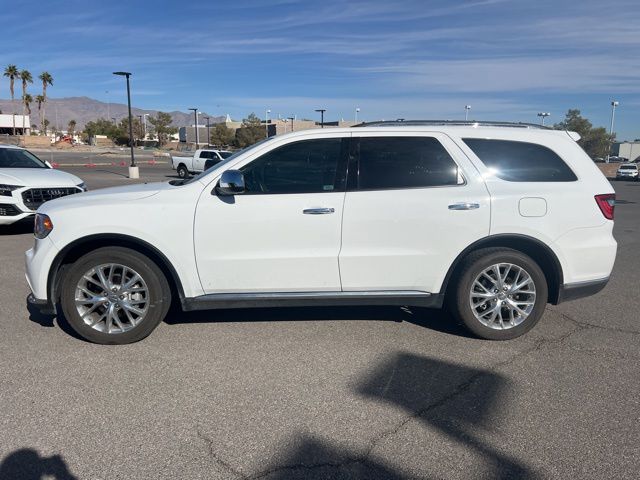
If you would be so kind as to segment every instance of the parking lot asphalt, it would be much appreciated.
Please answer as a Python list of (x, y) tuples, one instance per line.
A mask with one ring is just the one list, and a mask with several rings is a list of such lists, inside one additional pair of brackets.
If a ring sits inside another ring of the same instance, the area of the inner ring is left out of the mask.
[[(615, 234), (620, 246), (613, 276), (607, 288), (594, 297), (550, 307), (537, 327), (526, 336), (505, 343), (472, 339), (452, 323), (446, 313), (423, 309), (389, 308), (303, 308), (174, 313), (147, 340), (128, 346), (98, 346), (74, 337), (54, 319), (26, 310), (23, 253), (33, 242), (29, 223), (0, 230), (0, 478), (34, 478), (47, 474), (54, 478), (335, 479), (500, 478), (636, 478), (640, 469), (639, 320), (640, 302), (637, 289), (640, 267), (640, 183), (613, 182), (618, 195)], [(124, 167), (65, 167), (70, 158), (60, 155), (61, 168), (81, 176), (92, 189), (131, 182)], [(171, 179), (172, 171), (162, 164), (141, 166), (141, 182)]]

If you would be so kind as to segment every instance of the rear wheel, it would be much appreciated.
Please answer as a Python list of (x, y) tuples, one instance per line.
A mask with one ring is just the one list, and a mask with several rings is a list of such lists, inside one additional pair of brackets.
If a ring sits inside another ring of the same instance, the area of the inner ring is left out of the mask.
[(181, 164), (182, 165), (179, 165), (177, 169), (177, 173), (180, 178), (185, 179), (189, 177), (189, 172), (185, 165)]
[(541, 269), (533, 259), (518, 251), (505, 248), (487, 248), (473, 253), (465, 259), (453, 291), (449, 298), (449, 306), (453, 314), (473, 333), (482, 338), (494, 340), (504, 340), (516, 338), (530, 330), (543, 315), (548, 296), (548, 289), (546, 279)]
[(104, 344), (124, 344), (138, 341), (149, 335), (165, 316), (170, 305), (170, 288), (162, 271), (147, 257), (127, 248), (117, 247), (108, 247), (98, 249), (80, 258), (67, 270), (62, 280), (61, 297), (61, 307), (70, 326), (82, 337), (92, 342)]

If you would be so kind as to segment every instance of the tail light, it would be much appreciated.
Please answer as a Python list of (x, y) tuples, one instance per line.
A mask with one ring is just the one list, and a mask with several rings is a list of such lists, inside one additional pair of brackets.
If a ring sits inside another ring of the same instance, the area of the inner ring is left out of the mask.
[(600, 195), (596, 195), (595, 198), (596, 202), (605, 218), (612, 220), (614, 219), (615, 198), (615, 194), (602, 194)]

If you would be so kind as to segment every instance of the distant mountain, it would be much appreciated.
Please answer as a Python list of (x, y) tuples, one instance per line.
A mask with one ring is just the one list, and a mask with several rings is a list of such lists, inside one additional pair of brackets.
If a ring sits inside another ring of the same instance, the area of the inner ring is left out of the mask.
[[(66, 130), (68, 122), (73, 119), (77, 122), (77, 130), (82, 129), (87, 122), (101, 118), (116, 118), (117, 122), (128, 116), (127, 105), (118, 103), (106, 103), (87, 97), (70, 97), (66, 98), (49, 98), (46, 104), (46, 117), (52, 126), (56, 126), (56, 111), (58, 128), (62, 130)], [(194, 121), (193, 112), (188, 112), (173, 111), (168, 113), (172, 116), (173, 125), (177, 127), (193, 125)], [(0, 110), (6, 114), (14, 112), (22, 115), (22, 107), (17, 97), (12, 108), (11, 100), (5, 99), (0, 99)], [(225, 121), (226, 116), (212, 116), (206, 113), (201, 113), (198, 120), (201, 125), (206, 123), (202, 117), (209, 116), (211, 123)], [(132, 107), (132, 116), (142, 115), (147, 113), (154, 117), (158, 110), (148, 110)], [(32, 112), (30, 120), (32, 124), (38, 124), (39, 115), (35, 101), (31, 106)]]

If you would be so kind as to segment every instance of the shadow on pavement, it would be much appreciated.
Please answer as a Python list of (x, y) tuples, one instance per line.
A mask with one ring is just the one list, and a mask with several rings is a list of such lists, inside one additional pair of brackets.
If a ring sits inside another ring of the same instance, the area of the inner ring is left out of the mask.
[(57, 309), (57, 315), (50, 315), (42, 314), (36, 307), (32, 305), (25, 299), (26, 306), (29, 312), (29, 320), (42, 326), (48, 328), (56, 326), (56, 325), (66, 333), (72, 337), (87, 343), (91, 343), (77, 334), (69, 324), (59, 306)]
[[(357, 387), (358, 394), (401, 408), (426, 427), (434, 428), (465, 448), (473, 451), (484, 460), (485, 472), (478, 472), (478, 477), (491, 478), (532, 478), (536, 476), (523, 464), (488, 444), (476, 431), (489, 428), (493, 417), (498, 417), (502, 409), (509, 407), (501, 400), (509, 386), (508, 380), (496, 373), (447, 362), (406, 352), (398, 352), (380, 363)], [(509, 450), (509, 445), (501, 445), (503, 450)], [(447, 447), (434, 445), (435, 449)], [(437, 472), (437, 476), (442, 476), (444, 472)]]
[(461, 327), (443, 310), (419, 308), (376, 306), (352, 306), (348, 307), (291, 307), (269, 308), (227, 309), (187, 312), (183, 312), (178, 308), (172, 308), (164, 322), (171, 325), (197, 323), (238, 322), (308, 321), (337, 320), (359, 320), (407, 322), (430, 329), (458, 336), (470, 337), (467, 331)]
[[(482, 429), (490, 429), (492, 417), (508, 406), (502, 402), (510, 383), (504, 377), (489, 371), (464, 366), (405, 352), (398, 352), (385, 359), (353, 386), (358, 394), (403, 410), (406, 414), (385, 429), (372, 432), (370, 443), (358, 454), (307, 434), (302, 434), (286, 442), (292, 446), (276, 462), (254, 477), (272, 480), (307, 479), (385, 479), (446, 478), (458, 476), (462, 467), (472, 478), (517, 479), (536, 478), (536, 474), (524, 464), (488, 444), (482, 433)], [(403, 470), (416, 471), (415, 466), (402, 466), (402, 440), (403, 430), (416, 423), (432, 431), (431, 435), (424, 434), (422, 441), (412, 430), (411, 435), (417, 444), (407, 456), (415, 455), (417, 447), (425, 464), (418, 478)], [(461, 466), (451, 448), (452, 441), (479, 459), (479, 464)], [(387, 458), (391, 457), (397, 466), (386, 465), (377, 460), (377, 452), (390, 449)], [(501, 450), (509, 450), (509, 445), (500, 445)]]
[(323, 480), (327, 479), (338, 480), (371, 480), (375, 479), (394, 480), (409, 480), (426, 477), (414, 477), (398, 471), (391, 467), (367, 458), (359, 459), (349, 452), (331, 445), (318, 439), (308, 436), (300, 436), (291, 442), (298, 445), (289, 455), (284, 457), (281, 466), (275, 465), (258, 474), (258, 478), (269, 480)]
[(68, 480), (73, 480), (78, 479), (69, 470), (62, 456), (58, 455), (54, 455), (50, 457), (41, 457), (36, 450), (30, 449), (21, 449), (13, 452), (3, 459), (0, 465), (0, 480), (39, 480), (43, 479)]
[(34, 221), (32, 216), (31, 216), (9, 225), (0, 225), (0, 236), (20, 235), (29, 234), (33, 234), (34, 225)]

